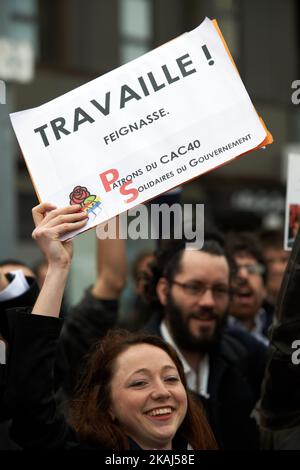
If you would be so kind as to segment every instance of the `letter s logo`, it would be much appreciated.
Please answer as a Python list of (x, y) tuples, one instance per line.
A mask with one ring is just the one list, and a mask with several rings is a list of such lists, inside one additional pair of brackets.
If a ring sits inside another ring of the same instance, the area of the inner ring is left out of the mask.
[(295, 365), (299, 365), (300, 363), (300, 340), (294, 340), (292, 344), (292, 349), (296, 349), (297, 350), (293, 352), (291, 359), (293, 364)]
[(131, 188), (126, 188), (134, 181), (130, 180), (129, 180), (120, 187), (120, 194), (122, 194), (124, 196), (131, 195), (131, 197), (130, 198), (125, 200), (124, 202), (127, 203), (129, 203), (135, 200), (139, 195), (139, 193), (137, 189), (133, 187)]

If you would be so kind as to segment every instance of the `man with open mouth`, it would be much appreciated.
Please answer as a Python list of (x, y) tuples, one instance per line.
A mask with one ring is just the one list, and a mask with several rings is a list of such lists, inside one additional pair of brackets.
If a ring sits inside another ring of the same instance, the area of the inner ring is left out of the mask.
[(228, 248), (235, 261), (235, 273), (232, 282), (233, 293), (229, 307), (229, 323), (243, 329), (247, 330), (260, 341), (266, 345), (268, 345), (267, 332), (272, 320), (273, 311), (264, 309), (264, 303), (266, 295), (267, 267), (260, 247), (256, 238), (249, 234), (244, 233), (239, 235), (231, 235), (228, 241)]

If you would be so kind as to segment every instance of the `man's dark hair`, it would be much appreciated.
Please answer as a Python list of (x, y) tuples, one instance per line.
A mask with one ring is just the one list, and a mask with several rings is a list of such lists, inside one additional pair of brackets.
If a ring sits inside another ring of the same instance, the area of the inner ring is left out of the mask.
[[(146, 298), (147, 302), (154, 312), (162, 313), (163, 309), (156, 294), (156, 287), (160, 278), (164, 277), (171, 282), (180, 270), (182, 257), (186, 249), (186, 241), (184, 240), (170, 240), (162, 244), (161, 248), (154, 253), (154, 260), (150, 265), (152, 272), (152, 279), (147, 284), (145, 288)], [(233, 259), (226, 249), (223, 236), (218, 231), (211, 231), (204, 236), (204, 243), (201, 249), (197, 250), (213, 255), (220, 256), (224, 256), (229, 264), (230, 274), (235, 273), (235, 265)]]
[(254, 234), (246, 232), (239, 233), (229, 232), (226, 239), (226, 245), (227, 249), (233, 258), (240, 255), (244, 256), (246, 255), (251, 257), (255, 259), (259, 264), (263, 266), (264, 270), (262, 274), (263, 282), (266, 283), (267, 277), (267, 265), (263, 254), (262, 247), (260, 243), (258, 238)]
[(267, 248), (282, 249), (283, 249), (283, 247), (284, 233), (282, 229), (264, 229), (266, 230), (261, 231), (259, 235), (260, 241), (263, 249)]
[(21, 265), (28, 268), (28, 269), (32, 269), (31, 266), (30, 266), (24, 262), (24, 261), (13, 258), (9, 258), (1, 260), (0, 261), (0, 267), (6, 266), (7, 265), (11, 265), (16, 266)]
[(131, 271), (132, 277), (135, 283), (137, 283), (139, 279), (140, 271), (140, 265), (142, 261), (146, 258), (153, 256), (153, 251), (149, 250), (144, 250), (137, 255), (133, 262)]

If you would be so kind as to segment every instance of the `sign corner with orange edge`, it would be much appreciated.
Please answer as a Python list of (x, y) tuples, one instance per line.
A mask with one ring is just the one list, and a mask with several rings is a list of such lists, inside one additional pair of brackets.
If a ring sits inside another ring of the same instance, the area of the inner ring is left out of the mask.
[[(211, 20), (218, 34), (231, 61), (238, 73), (240, 73), (239, 72), (232, 56), (229, 49), (224, 37), (219, 27), (218, 23), (216, 19), (212, 19), (214, 20)], [(267, 128), (266, 125), (263, 120), (260, 116), (258, 116), (263, 127), (266, 133), (266, 136), (262, 143), (257, 146), (256, 149), (272, 144), (274, 141), (274, 139), (271, 133)], [(254, 106), (255, 111), (257, 112), (255, 108)]]

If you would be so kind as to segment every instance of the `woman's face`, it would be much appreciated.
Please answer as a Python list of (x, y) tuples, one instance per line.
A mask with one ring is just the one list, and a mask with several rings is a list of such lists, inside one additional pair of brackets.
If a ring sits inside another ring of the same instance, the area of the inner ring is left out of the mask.
[(111, 384), (111, 396), (112, 400), (111, 415), (119, 424), (127, 436), (132, 438), (142, 449), (171, 449), (173, 438), (185, 417), (187, 409), (187, 396), (179, 375), (177, 368), (167, 353), (158, 347), (147, 344), (132, 345), (118, 357), (116, 361), (115, 371)]

